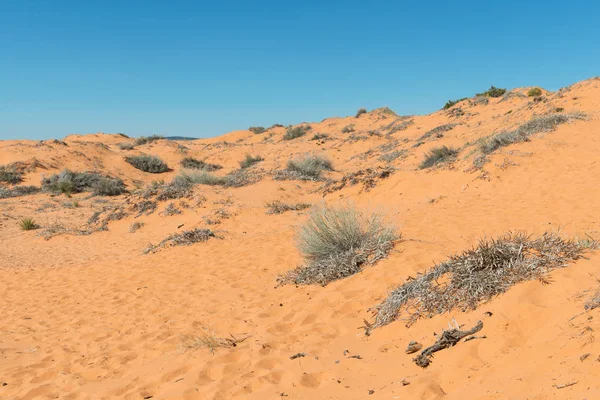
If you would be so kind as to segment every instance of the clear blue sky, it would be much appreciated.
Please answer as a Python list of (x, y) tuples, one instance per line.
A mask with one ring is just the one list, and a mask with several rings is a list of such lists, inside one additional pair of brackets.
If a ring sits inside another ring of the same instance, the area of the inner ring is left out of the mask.
[(400, 114), (423, 114), (439, 109), (447, 99), (469, 96), (492, 85), (507, 87), (538, 85), (552, 90), (600, 74), (600, 1), (511, 0), (499, 1), (280, 1), (165, 1), (0, 0), (0, 139), (21, 138), (43, 139), (75, 133), (123, 132), (132, 136), (155, 134), (205, 137), (258, 125), (287, 124), (353, 114), (358, 107), (374, 108), (387, 105)]

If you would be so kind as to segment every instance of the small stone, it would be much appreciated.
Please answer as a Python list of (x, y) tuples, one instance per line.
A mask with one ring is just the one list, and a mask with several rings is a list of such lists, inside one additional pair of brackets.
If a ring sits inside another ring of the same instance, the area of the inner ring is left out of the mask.
[(422, 349), (423, 345), (415, 341), (411, 341), (408, 345), (405, 351), (407, 355), (408, 354), (411, 354), (416, 352)]

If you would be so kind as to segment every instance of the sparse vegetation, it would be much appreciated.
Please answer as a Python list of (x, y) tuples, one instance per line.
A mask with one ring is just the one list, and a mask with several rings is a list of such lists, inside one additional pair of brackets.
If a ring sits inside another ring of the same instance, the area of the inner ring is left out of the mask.
[(109, 196), (120, 195), (126, 191), (125, 186), (122, 180), (118, 178), (108, 177), (95, 172), (77, 172), (66, 169), (57, 174), (54, 174), (48, 177), (42, 177), (42, 190), (54, 193), (61, 193), (69, 196), (74, 193), (91, 192), (95, 195), (104, 196)]
[(38, 193), (41, 190), (37, 187), (33, 186), (15, 186), (11, 188), (0, 186), (0, 199), (19, 197)]
[[(224, 178), (205, 171), (200, 172), (183, 174), (178, 175), (182, 183), (184, 179), (191, 185), (195, 184), (208, 185), (212, 186), (225, 184), (225, 180)], [(180, 185), (183, 186), (183, 184)]]
[(250, 154), (246, 154), (245, 159), (239, 162), (240, 168), (245, 169), (250, 167), (264, 160), (265, 159), (260, 156), (253, 156)]
[(170, 216), (177, 215), (182, 213), (181, 210), (176, 207), (174, 203), (169, 203), (165, 208), (162, 213), (162, 215), (166, 216)]
[(351, 205), (335, 207), (324, 205), (313, 209), (307, 222), (298, 229), (296, 243), (305, 260), (305, 265), (301, 266), (279, 278), (280, 283), (307, 284), (319, 284), (324, 286), (331, 282), (354, 274), (360, 271), (363, 265), (372, 264), (385, 257), (392, 248), (395, 242), (399, 237), (394, 226), (385, 221), (384, 217), (378, 213), (367, 215)]
[(463, 97), (455, 100), (448, 100), (445, 104), (443, 108), (445, 110), (446, 110), (452, 107), (456, 104), (460, 102), (468, 99), (467, 97)]
[(535, 87), (535, 88), (530, 89), (527, 94), (528, 97), (537, 97), (542, 95), (542, 92), (540, 88)]
[(454, 160), (459, 152), (459, 150), (447, 146), (443, 146), (432, 149), (429, 153), (426, 154), (425, 158), (422, 162), (419, 167), (420, 169), (424, 169), (428, 168), (444, 163), (450, 162)]
[(124, 143), (119, 143), (117, 146), (122, 150), (132, 150), (136, 147), (135, 146), (133, 143), (126, 142), (122, 142)]
[(157, 245), (150, 245), (144, 250), (144, 254), (156, 251), (165, 247), (180, 246), (185, 246), (200, 242), (204, 242), (208, 240), (212, 237), (217, 237), (211, 230), (196, 228), (192, 230), (187, 230), (177, 234), (173, 234), (164, 239)]
[(407, 151), (403, 149), (404, 150), (398, 150), (391, 152), (382, 154), (378, 159), (379, 161), (390, 162), (402, 157), (406, 157)]
[(32, 218), (23, 218), (19, 223), (20, 228), (25, 231), (34, 230), (38, 228), (40, 228), (39, 227)]
[(477, 93), (476, 96), (483, 96), (495, 98), (500, 97), (506, 93), (506, 89), (502, 88), (498, 88), (494, 86), (491, 86), (488, 90), (482, 93)]
[(284, 140), (292, 140), (296, 138), (304, 136), (306, 133), (312, 129), (312, 127), (308, 125), (297, 125), (299, 126), (292, 127), (292, 126), (288, 127), (283, 137)]
[(356, 118), (360, 117), (360, 115), (365, 114), (368, 112), (366, 108), (361, 108), (357, 110), (356, 114)]
[(193, 157), (185, 157), (180, 163), (183, 168), (190, 169), (196, 169), (205, 171), (210, 172), (222, 169), (221, 165), (210, 163), (204, 162), (206, 161), (199, 160)]
[(266, 203), (267, 212), (265, 213), (270, 214), (281, 214), (288, 211), (299, 211), (304, 210), (311, 207), (311, 204), (305, 203), (298, 203), (292, 204), (284, 203), (278, 200)]
[(290, 172), (299, 179), (315, 180), (320, 178), (323, 171), (330, 170), (334, 170), (331, 161), (325, 155), (305, 154), (294, 159), (288, 161), (287, 166), (287, 171)]
[(350, 133), (355, 131), (354, 126), (354, 124), (350, 124), (342, 128), (341, 132), (344, 133)]
[(139, 155), (137, 156), (130, 156), (125, 158), (125, 161), (131, 165), (135, 168), (142, 171), (150, 173), (163, 173), (169, 171), (168, 165), (157, 156), (143, 155)]
[(133, 233), (140, 229), (140, 228), (144, 226), (144, 223), (139, 222), (135, 222), (131, 224), (129, 230), (130, 233)]
[(240, 343), (246, 340), (249, 336), (241, 339), (237, 339), (232, 334), (230, 338), (223, 338), (219, 337), (211, 330), (204, 328), (200, 334), (188, 335), (181, 335), (181, 345), (186, 350), (194, 350), (200, 348), (208, 348), (212, 354), (217, 348), (229, 348), (236, 347)]
[(154, 142), (155, 141), (162, 139), (164, 139), (164, 137), (160, 135), (150, 135), (152, 136), (145, 137), (143, 136), (136, 139), (135, 144), (137, 146), (138, 146)]
[(485, 154), (489, 154), (502, 147), (521, 142), (528, 141), (531, 135), (542, 132), (550, 132), (554, 130), (561, 124), (569, 122), (573, 120), (579, 120), (587, 118), (583, 113), (573, 113), (571, 114), (553, 114), (536, 117), (525, 123), (513, 131), (502, 132), (481, 143), (480, 150)]
[(20, 173), (10, 166), (0, 166), (0, 182), (11, 184), (17, 184), (22, 182), (22, 174)]
[(496, 239), (484, 239), (474, 248), (457, 255), (408, 281), (390, 293), (386, 300), (374, 308), (375, 323), (367, 325), (367, 332), (379, 326), (386, 325), (403, 315), (407, 318), (407, 325), (412, 325), (418, 318), (426, 318), (456, 310), (474, 310), (478, 305), (503, 293), (519, 282), (535, 279), (543, 279), (543, 276), (554, 269), (566, 267), (568, 263), (581, 258), (589, 246), (572, 240), (567, 240), (554, 233), (546, 233), (536, 240), (524, 234), (509, 233)]
[(423, 141), (431, 137), (439, 138), (443, 137), (443, 133), (452, 130), (457, 124), (452, 123), (450, 124), (445, 124), (434, 128), (429, 131), (428, 131), (419, 138), (418, 137), (417, 141)]
[(225, 187), (230, 187), (234, 188), (246, 186), (257, 182), (261, 179), (259, 174), (247, 172), (246, 170), (236, 170), (227, 174), (224, 178), (224, 183)]
[(317, 140), (321, 140), (329, 138), (329, 135), (321, 133), (317, 133), (313, 135), (313, 136), (310, 140), (312, 141)]
[(258, 127), (252, 127), (248, 128), (248, 130), (255, 134), (260, 134), (265, 132), (267, 130), (264, 127), (260, 126)]
[(477, 96), (470, 102), (474, 105), (487, 105), (489, 102), (489, 98), (484, 96)]

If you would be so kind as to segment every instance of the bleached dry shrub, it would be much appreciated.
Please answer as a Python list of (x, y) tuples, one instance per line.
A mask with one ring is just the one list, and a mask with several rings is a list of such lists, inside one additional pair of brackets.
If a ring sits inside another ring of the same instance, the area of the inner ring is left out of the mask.
[(130, 156), (125, 158), (125, 161), (131, 165), (135, 168), (142, 171), (150, 173), (161, 173), (169, 171), (168, 165), (157, 156), (145, 155), (139, 155), (137, 156)]
[(420, 169), (424, 169), (432, 167), (436, 165), (452, 161), (456, 158), (456, 156), (459, 152), (459, 150), (445, 146), (435, 148), (427, 153), (424, 159), (419, 166)]
[(296, 245), (304, 258), (305, 264), (278, 278), (280, 283), (309, 284), (319, 284), (324, 286), (331, 282), (354, 274), (360, 271), (363, 265), (376, 263), (380, 259), (385, 258), (400, 235), (396, 233), (396, 228), (386, 220), (382, 214), (378, 213), (366, 214), (358, 210), (351, 204), (336, 207), (325, 205), (313, 209), (307, 221), (297, 230)]
[(266, 214), (281, 214), (288, 211), (299, 211), (304, 210), (311, 207), (311, 204), (305, 203), (296, 203), (292, 204), (284, 203), (278, 200), (276, 200), (266, 204), (267, 209)]
[(199, 160), (193, 157), (185, 157), (180, 163), (183, 168), (192, 169), (204, 170), (205, 171), (210, 172), (222, 169), (221, 165), (210, 163), (204, 162), (206, 161)]

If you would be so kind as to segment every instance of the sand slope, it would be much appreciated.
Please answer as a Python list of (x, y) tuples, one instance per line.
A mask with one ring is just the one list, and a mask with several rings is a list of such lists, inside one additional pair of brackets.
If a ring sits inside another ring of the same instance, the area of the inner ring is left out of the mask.
[[(122, 151), (117, 144), (132, 140), (118, 135), (99, 134), (70, 136), (61, 141), (0, 141), (0, 165), (19, 162), (26, 171), (24, 184), (39, 186), (40, 178), (68, 167), (74, 170), (93, 170), (122, 178), (132, 192), (158, 179), (168, 181), (178, 173), (180, 160), (189, 155), (225, 167), (215, 173), (221, 176), (237, 168), (246, 153), (261, 155), (265, 160), (251, 168), (262, 180), (239, 189), (197, 185), (191, 198), (160, 202), (154, 214), (137, 216), (130, 206), (138, 199), (135, 194), (100, 199), (83, 192), (70, 198), (44, 193), (0, 200), (0, 316), (0, 398), (29, 399), (45, 398), (262, 399), (413, 399), (600, 398), (600, 346), (594, 339), (600, 327), (600, 309), (584, 313), (583, 304), (598, 286), (600, 253), (550, 274), (548, 284), (527, 281), (474, 311), (453, 313), (419, 321), (408, 329), (401, 320), (364, 335), (363, 320), (373, 319), (369, 310), (409, 277), (476, 243), (479, 238), (520, 230), (535, 234), (556, 229), (571, 237), (599, 236), (600, 128), (600, 80), (590, 79), (555, 93), (544, 92), (541, 102), (524, 96), (528, 88), (514, 90), (519, 95), (477, 106), (467, 99), (450, 109), (424, 116), (398, 117), (380, 109), (357, 117), (335, 118), (308, 124), (313, 128), (306, 136), (289, 141), (281, 140), (286, 128), (273, 128), (261, 134), (238, 130), (219, 138), (189, 142), (158, 141)], [(267, 216), (264, 203), (279, 199), (287, 202), (334, 203), (350, 200), (363, 208), (382, 208), (397, 222), (404, 237), (388, 258), (354, 276), (325, 286), (277, 286), (276, 277), (302, 262), (293, 242), (293, 228), (306, 218), (307, 210)], [(391, 177), (374, 179), (372, 185), (348, 180), (344, 188), (324, 194), (322, 182), (276, 181), (269, 174), (284, 168), (288, 159), (307, 152), (326, 153), (336, 168), (326, 177), (340, 181), (344, 175), (369, 168), (393, 168)], [(560, 125), (555, 131), (537, 134), (528, 141), (496, 150), (482, 168), (473, 168), (478, 139), (516, 127), (536, 116), (557, 112), (585, 112), (589, 118)], [(484, 339), (473, 340), (436, 354), (431, 366), (423, 370), (403, 351), (412, 339), (428, 345), (454, 320), (468, 328), (482, 319)], [(223, 238), (143, 255), (143, 250), (174, 232), (201, 226), (218, 216), (222, 223), (209, 226)], [(184, 349), (181, 336), (205, 334), (246, 339), (234, 348)], [(129, 154), (158, 154), (174, 170), (157, 176), (136, 170), (122, 159)], [(425, 153), (440, 144), (462, 149), (456, 162), (436, 169), (418, 170)], [(122, 207), (128, 215), (108, 223), (108, 230), (78, 235), (94, 211)], [(43, 228), (36, 231), (20, 231), (18, 220), (32, 216)], [(418, 140), (432, 129), (448, 123), (457, 124), (441, 136)], [(45, 228), (60, 225), (62, 230), (47, 240), (38, 235)], [(172, 202), (183, 212), (169, 217), (160, 214)], [(402, 153), (389, 163), (379, 158), (394, 151)], [(330, 135), (327, 140), (309, 140), (316, 132)], [(129, 233), (132, 222), (145, 223), (137, 232)], [(396, 132), (386, 135), (394, 126), (412, 120)], [(340, 132), (353, 123), (354, 132)], [(306, 353), (305, 357), (290, 359), (296, 353)]]

